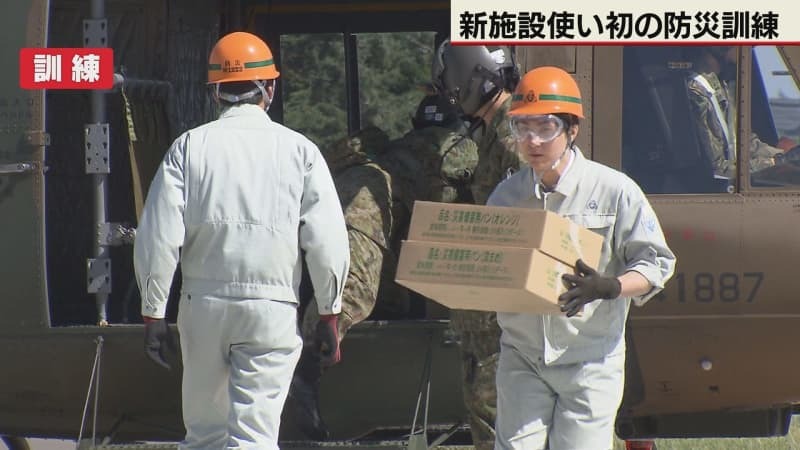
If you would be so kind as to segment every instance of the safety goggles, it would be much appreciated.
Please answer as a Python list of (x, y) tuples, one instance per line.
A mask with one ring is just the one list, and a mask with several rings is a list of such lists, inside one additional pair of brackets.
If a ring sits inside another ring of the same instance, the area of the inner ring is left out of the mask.
[(540, 143), (544, 143), (552, 141), (564, 131), (565, 127), (564, 121), (557, 116), (550, 114), (544, 115), (531, 115), (513, 116), (510, 121), (511, 133), (516, 140), (521, 142), (529, 139)]

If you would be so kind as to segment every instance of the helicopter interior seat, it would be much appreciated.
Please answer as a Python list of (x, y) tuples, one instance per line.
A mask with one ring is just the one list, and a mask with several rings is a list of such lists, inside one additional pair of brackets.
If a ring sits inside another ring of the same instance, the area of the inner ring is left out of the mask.
[(623, 140), (632, 145), (637, 159), (632, 165), (634, 176), (648, 193), (703, 193), (726, 192), (728, 181), (715, 179), (709, 152), (702, 151), (697, 135), (697, 123), (692, 112), (687, 90), (688, 73), (680, 47), (634, 47), (626, 49), (625, 74), (636, 78), (629, 83), (627, 77), (624, 104), (624, 121)]

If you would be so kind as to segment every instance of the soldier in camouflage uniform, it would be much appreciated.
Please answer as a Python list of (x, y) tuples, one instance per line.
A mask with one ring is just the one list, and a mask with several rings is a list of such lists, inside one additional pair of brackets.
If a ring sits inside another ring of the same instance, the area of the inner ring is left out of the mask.
[[(375, 149), (385, 146), (389, 136), (376, 128), (367, 128), (355, 136), (338, 141), (322, 152), (331, 171), (344, 214), (350, 246), (351, 262), (342, 297), (342, 310), (338, 319), (338, 337), (340, 341), (353, 325), (366, 319), (372, 312), (377, 300), (379, 286), (393, 284), (394, 260), (386, 257), (392, 241), (393, 219), (391, 177), (369, 156)], [(304, 296), (301, 329), (304, 345), (292, 384), (285, 413), (292, 415), (301, 432), (314, 440), (324, 440), (328, 438), (328, 431), (319, 412), (319, 385), (323, 370), (315, 343), (317, 326), (319, 319), (312, 291), (308, 289), (309, 283), (301, 283), (301, 296)], [(389, 297), (402, 308), (405, 291), (398, 289)]]
[[(445, 40), (437, 50), (433, 63), (432, 77), (437, 89), (457, 104), (471, 123), (471, 136), (478, 145), (479, 162), (471, 188), (475, 204), (484, 204), (497, 184), (519, 168), (521, 164), (511, 132), (507, 116), (511, 101), (511, 93), (519, 80), (519, 73), (515, 63), (512, 50), (506, 47), (488, 48), (483, 46), (455, 47)], [(463, 363), (463, 381), (464, 399), (468, 412), (473, 443), (478, 450), (493, 449), (495, 440), (496, 394), (495, 377), (499, 352), (500, 329), (497, 323), (495, 313), (459, 310), (451, 310), (451, 325), (460, 337)]]
[[(412, 120), (413, 129), (400, 138), (392, 141), (377, 156), (378, 163), (392, 175), (395, 198), (404, 208), (409, 217), (415, 200), (455, 203), (472, 203), (471, 183), (478, 163), (477, 144), (466, 136), (467, 131), (456, 107), (447, 99), (431, 93), (422, 99)], [(406, 230), (399, 226), (398, 236), (405, 238)]]
[[(418, 200), (457, 203), (471, 202), (470, 184), (478, 161), (477, 145), (466, 136), (466, 128), (455, 107), (448, 100), (436, 95), (427, 95), (420, 103), (412, 120), (413, 129), (401, 137), (390, 142), (376, 157), (382, 168), (391, 173), (394, 197), (395, 237), (392, 248), (398, 256), (402, 240), (406, 238), (414, 201)], [(415, 292), (409, 292), (410, 302), (409, 318), (417, 318), (426, 316), (430, 300)]]
[[(693, 70), (688, 79), (687, 84), (690, 103), (696, 118), (696, 132), (702, 149), (706, 149), (716, 177), (732, 180), (736, 178), (736, 120), (737, 116), (735, 96), (736, 64), (736, 47), (727, 46), (689, 48)], [(771, 146), (761, 141), (754, 132), (749, 136), (750, 171), (754, 172), (775, 165), (775, 155), (783, 154), (783, 150)]]
[[(339, 340), (352, 326), (372, 315), (381, 318), (408, 316), (408, 291), (394, 282), (399, 245), (407, 233), (407, 227), (414, 200), (455, 201), (459, 192), (465, 192), (477, 161), (477, 151), (474, 142), (444, 127), (461, 123), (456, 114), (443, 111), (441, 99), (426, 96), (412, 122), (417, 129), (390, 143), (386, 134), (375, 127), (366, 128), (353, 137), (342, 140), (323, 152), (332, 174), (342, 205), (350, 243), (350, 269), (342, 297), (342, 311), (338, 321)], [(329, 436), (319, 411), (318, 396), (319, 382), (323, 370), (313, 344), (318, 316), (312, 299), (304, 314), (301, 327), (305, 343), (294, 379), (287, 410), (291, 410), (302, 432), (312, 439), (323, 440)]]

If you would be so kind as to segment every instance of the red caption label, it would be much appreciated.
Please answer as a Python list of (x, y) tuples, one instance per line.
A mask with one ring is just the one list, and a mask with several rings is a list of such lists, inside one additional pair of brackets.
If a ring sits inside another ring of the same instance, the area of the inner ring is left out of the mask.
[(20, 85), (21, 89), (112, 89), (114, 76), (113, 71), (113, 50), (109, 48), (21, 48), (19, 55), (19, 65)]

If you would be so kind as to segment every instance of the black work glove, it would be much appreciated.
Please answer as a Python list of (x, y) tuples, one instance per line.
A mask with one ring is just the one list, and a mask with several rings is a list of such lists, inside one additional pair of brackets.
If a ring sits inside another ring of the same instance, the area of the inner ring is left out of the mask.
[(145, 353), (151, 360), (170, 371), (171, 367), (164, 357), (166, 348), (174, 354), (176, 351), (176, 346), (165, 319), (156, 319), (145, 316)]
[(314, 346), (314, 350), (319, 354), (321, 365), (325, 367), (333, 365), (337, 363), (341, 360), (341, 354), (339, 346), (338, 325), (338, 315), (321, 315), (316, 327)]
[(620, 295), (621, 289), (621, 282), (615, 277), (603, 276), (579, 259), (576, 263), (576, 274), (563, 274), (562, 279), (568, 289), (568, 291), (560, 295), (558, 299), (562, 312), (566, 312), (567, 317), (571, 317), (578, 313), (584, 305), (598, 299), (615, 299)]

